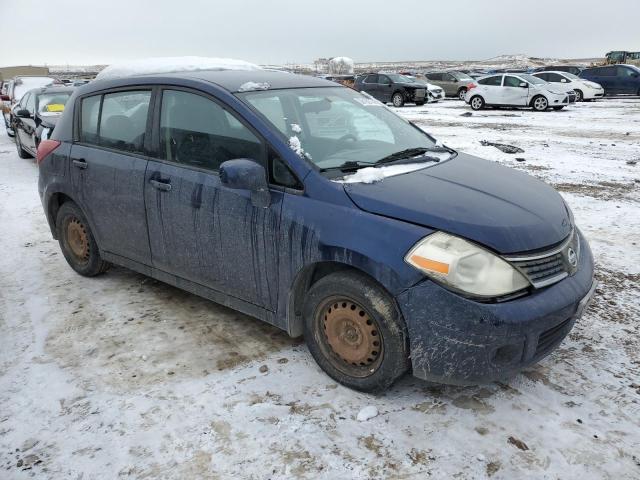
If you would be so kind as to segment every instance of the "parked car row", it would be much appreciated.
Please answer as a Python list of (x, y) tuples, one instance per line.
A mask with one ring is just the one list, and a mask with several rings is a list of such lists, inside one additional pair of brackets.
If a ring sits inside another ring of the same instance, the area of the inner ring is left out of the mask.
[(28, 91), (34, 88), (38, 88), (53, 84), (57, 81), (53, 77), (43, 76), (17, 76), (8, 81), (3, 87), (2, 94), (0, 98), (2, 102), (2, 113), (8, 135), (13, 137), (14, 133), (10, 122), (11, 110), (22, 98)]

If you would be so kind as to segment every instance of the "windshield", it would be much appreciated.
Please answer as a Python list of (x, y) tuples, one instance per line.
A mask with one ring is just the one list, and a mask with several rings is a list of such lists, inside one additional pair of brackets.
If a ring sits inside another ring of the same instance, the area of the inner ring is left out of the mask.
[(37, 97), (38, 106), (37, 107), (38, 113), (44, 115), (56, 115), (62, 113), (65, 105), (71, 94), (62, 92), (60, 93), (48, 93), (42, 94)]
[(411, 149), (437, 149), (433, 140), (421, 130), (395, 114), (371, 96), (343, 87), (318, 88), (303, 88), (241, 93), (236, 95), (264, 116), (284, 137), (292, 149), (322, 169), (335, 168), (348, 163), (355, 165), (370, 165), (395, 153)]
[(527, 74), (518, 74), (518, 76), (532, 84), (543, 85), (547, 83), (549, 83), (537, 77)]

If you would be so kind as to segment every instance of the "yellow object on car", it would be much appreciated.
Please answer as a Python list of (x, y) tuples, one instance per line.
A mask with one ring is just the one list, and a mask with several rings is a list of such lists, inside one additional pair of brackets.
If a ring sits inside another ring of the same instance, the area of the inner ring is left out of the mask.
[(45, 111), (47, 112), (54, 113), (63, 112), (64, 110), (64, 104), (50, 104), (45, 107)]

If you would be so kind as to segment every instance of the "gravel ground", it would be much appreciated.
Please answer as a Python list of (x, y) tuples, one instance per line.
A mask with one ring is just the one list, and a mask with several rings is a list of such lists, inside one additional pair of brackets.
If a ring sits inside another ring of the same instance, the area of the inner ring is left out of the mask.
[[(565, 342), (554, 354), (506, 383), (461, 388), (430, 385), (408, 376), (383, 395), (373, 396), (354, 392), (333, 383), (312, 361), (304, 344), (265, 324), (143, 276), (117, 267), (94, 279), (81, 278), (68, 267), (47, 227), (37, 193), (37, 168), (32, 160), (19, 160), (12, 140), (0, 130), (0, 479), (50, 478), (97, 479), (130, 478), (196, 479), (241, 477), (254, 479), (317, 478), (597, 478), (640, 479), (640, 281), (640, 163), (640, 118), (639, 100), (610, 100), (577, 105), (560, 112), (496, 110), (473, 112), (460, 101), (399, 109), (400, 113), (452, 147), (524, 170), (554, 185), (568, 201), (595, 254), (600, 284), (594, 302)], [(525, 153), (509, 154), (479, 143), (483, 140), (519, 146)]]

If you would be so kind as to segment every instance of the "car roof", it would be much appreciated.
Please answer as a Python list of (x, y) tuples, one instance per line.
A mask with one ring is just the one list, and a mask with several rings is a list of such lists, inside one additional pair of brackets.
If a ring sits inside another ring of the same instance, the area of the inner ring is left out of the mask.
[[(249, 82), (260, 83), (269, 83), (269, 89), (303, 88), (314, 87), (323, 87), (344, 88), (333, 82), (316, 77), (294, 74), (286, 72), (271, 70), (204, 70), (202, 71), (179, 72), (163, 74), (144, 75), (145, 78), (153, 77), (172, 78), (194, 78), (214, 83), (231, 92), (238, 92), (241, 86)], [(127, 77), (133, 79), (140, 77)]]
[(71, 93), (75, 91), (75, 87), (63, 86), (53, 86), (49, 87), (44, 87), (35, 89), (33, 89), (38, 91), (41, 93)]

